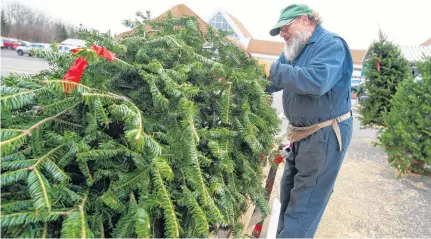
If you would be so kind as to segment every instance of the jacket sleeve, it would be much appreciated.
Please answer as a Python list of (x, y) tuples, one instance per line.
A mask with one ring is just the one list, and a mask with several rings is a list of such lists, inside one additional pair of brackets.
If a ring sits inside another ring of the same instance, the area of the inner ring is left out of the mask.
[(324, 39), (317, 47), (316, 51), (308, 65), (305, 67), (294, 66), (277, 62), (271, 65), (270, 74), (270, 79), (275, 87), (285, 88), (290, 92), (318, 98), (328, 92), (338, 81), (341, 78), (343, 70), (343, 64), (346, 54), (343, 42), (337, 38), (331, 38), (329, 39)]
[[(271, 94), (279, 91), (283, 89), (283, 87), (279, 87), (274, 85), (275, 84), (271, 82), (271, 85), (268, 85), (266, 88), (266, 92), (269, 94)], [(287, 63), (285, 59), (284, 54), (282, 53), (279, 58), (275, 63), (285, 64)]]

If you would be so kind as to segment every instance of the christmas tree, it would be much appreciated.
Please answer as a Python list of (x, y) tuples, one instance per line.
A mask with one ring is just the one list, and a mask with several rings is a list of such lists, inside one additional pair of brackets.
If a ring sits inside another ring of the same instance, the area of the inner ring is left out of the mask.
[(360, 118), (362, 125), (366, 126), (375, 125), (383, 126), (385, 124), (382, 116), (383, 112), (388, 112), (391, 110), (390, 101), (393, 96), (396, 92), (398, 84), (409, 76), (411, 71), (408, 63), (401, 54), (399, 47), (387, 40), (387, 38), (384, 33), (380, 29), (379, 36), (379, 40), (374, 42), (370, 47), (368, 51), (370, 55), (369, 59), (364, 64), (366, 82), (364, 84), (361, 88), (361, 92), (367, 91), (368, 98), (361, 102), (359, 109), (361, 115)]
[[(388, 114), (384, 114), (383, 120), (387, 126), (383, 131), (379, 137), (379, 144), (388, 152), (388, 159), (392, 166), (396, 168), (401, 174), (411, 171), (418, 173), (424, 173), (430, 170), (429, 166), (431, 162), (431, 84), (431, 61), (427, 60), (417, 64), (423, 79), (414, 79), (410, 77), (404, 80), (400, 85), (397, 92), (391, 101), (392, 109)], [(428, 169), (425, 168), (428, 163)]]
[(1, 181), (2, 189), (1, 224), (3, 237), (207, 237), (220, 227), (231, 227), (237, 234), (241, 226), (238, 219), (246, 210), (249, 201), (257, 205), (263, 214), (268, 214), (262, 183), (262, 169), (266, 163), (260, 156), (270, 154), (274, 148), (273, 136), (278, 132), (279, 119), (268, 103), (268, 96), (264, 90), (268, 83), (264, 78), (264, 68), (257, 66), (256, 60), (250, 57), (225, 37), (227, 33), (217, 32), (210, 28), (204, 35), (194, 17), (173, 18), (171, 14), (163, 20), (151, 21), (140, 12), (136, 21), (124, 21), (135, 29), (135, 33), (120, 40), (114, 39), (107, 34), (85, 31), (79, 32), (79, 38), (88, 41), (88, 46), (71, 54), (60, 54), (54, 50), (46, 52), (39, 51), (33, 53), (50, 61), (51, 69), (33, 77), (14, 75), (3, 78), (1, 89)]

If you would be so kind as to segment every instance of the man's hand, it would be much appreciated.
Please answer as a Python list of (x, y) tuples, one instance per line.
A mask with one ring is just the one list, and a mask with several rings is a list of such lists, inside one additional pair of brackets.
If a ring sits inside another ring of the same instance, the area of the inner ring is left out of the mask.
[(268, 80), (269, 80), (270, 74), (270, 72), (271, 64), (274, 63), (269, 61), (258, 59), (257, 60), (259, 64), (264, 66), (265, 70), (265, 75)]

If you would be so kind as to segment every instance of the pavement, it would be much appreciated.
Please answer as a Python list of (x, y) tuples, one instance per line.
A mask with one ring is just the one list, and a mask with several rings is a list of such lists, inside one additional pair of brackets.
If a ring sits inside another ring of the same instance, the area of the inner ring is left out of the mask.
[(49, 68), (48, 62), (42, 59), (34, 57), (29, 57), (28, 55), (20, 56), (17, 54), (15, 50), (1, 49), (1, 75), (4, 76), (11, 74), (9, 73), (23, 74), (28, 75), (35, 74), (41, 71)]
[[(431, 238), (431, 177), (422, 177), (415, 175), (410, 175), (399, 179), (395, 170), (389, 166), (385, 152), (379, 147), (375, 147), (371, 144), (377, 141), (377, 131), (370, 129), (361, 129), (359, 120), (355, 119), (352, 141), (339, 174), (334, 191), (316, 234), (316, 238), (387, 237)], [(7, 75), (11, 73), (28, 74), (34, 74), (49, 67), (48, 63), (44, 60), (33, 57), (19, 56), (14, 50), (1, 50), (1, 76)], [(281, 91), (273, 94), (273, 106), (282, 121), (280, 129), (286, 129), (287, 121), (283, 113), (281, 101)], [(281, 164), (277, 174), (275, 185), (279, 185), (283, 164)], [(272, 194), (274, 198), (279, 198), (279, 187), (274, 187)], [(354, 118), (358, 117), (357, 104), (354, 100), (353, 105)]]

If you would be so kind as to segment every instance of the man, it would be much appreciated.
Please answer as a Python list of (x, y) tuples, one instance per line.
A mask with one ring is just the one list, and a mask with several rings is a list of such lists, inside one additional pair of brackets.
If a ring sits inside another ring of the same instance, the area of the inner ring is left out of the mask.
[(287, 130), (288, 138), (293, 143), (293, 151), (286, 162), (281, 184), (281, 210), (278, 228), (277, 237), (281, 238), (294, 237), (313, 237), (333, 190), (334, 184), (352, 136), (351, 94), (350, 83), (353, 67), (352, 59), (348, 45), (342, 38), (324, 29), (321, 25), (321, 20), (318, 14), (305, 5), (290, 5), (282, 10), (278, 22), (270, 32), (272, 36), (280, 35), (285, 41), (285, 47), (278, 61), (272, 64), (270, 68), (269, 79), (273, 84), (267, 88), (270, 93), (283, 90), (283, 110), (289, 122)]

